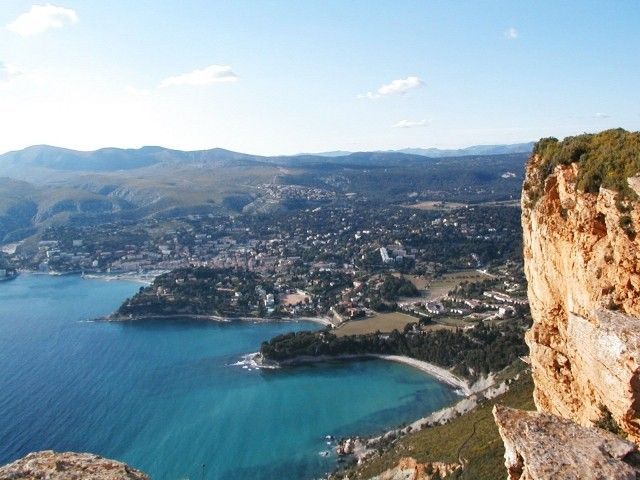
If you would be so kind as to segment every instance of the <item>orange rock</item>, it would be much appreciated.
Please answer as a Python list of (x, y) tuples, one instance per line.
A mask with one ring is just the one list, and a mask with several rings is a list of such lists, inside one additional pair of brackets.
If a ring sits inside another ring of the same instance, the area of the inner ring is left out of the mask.
[[(526, 334), (535, 385), (534, 397), (537, 409), (571, 419), (583, 425), (591, 425), (600, 415), (599, 404), (605, 405), (631, 440), (640, 441), (640, 235), (631, 239), (620, 225), (622, 213), (617, 209), (614, 192), (602, 189), (598, 195), (579, 192), (576, 187), (577, 163), (566, 166), (561, 165), (545, 180), (544, 193), (534, 205), (525, 190), (522, 200), (522, 222), (524, 234), (524, 255), (530, 305), (534, 322), (532, 329)], [(525, 181), (534, 184), (539, 181), (539, 158), (535, 155), (528, 164)], [(640, 205), (637, 201), (628, 213), (636, 226), (640, 226)]]

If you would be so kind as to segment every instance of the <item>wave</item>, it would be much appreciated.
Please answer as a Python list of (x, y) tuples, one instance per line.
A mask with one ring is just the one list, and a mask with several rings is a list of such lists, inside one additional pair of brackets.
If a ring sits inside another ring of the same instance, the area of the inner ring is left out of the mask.
[(280, 368), (276, 365), (266, 365), (262, 364), (259, 360), (260, 355), (259, 352), (254, 352), (242, 356), (240, 360), (236, 362), (229, 365), (230, 366), (238, 366), (244, 369), (250, 370), (271, 369)]

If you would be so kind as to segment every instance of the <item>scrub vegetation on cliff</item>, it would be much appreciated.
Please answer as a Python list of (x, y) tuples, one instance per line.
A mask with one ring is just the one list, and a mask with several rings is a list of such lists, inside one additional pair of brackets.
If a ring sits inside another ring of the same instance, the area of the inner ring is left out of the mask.
[(624, 210), (624, 201), (638, 198), (626, 180), (640, 172), (640, 132), (629, 132), (623, 129), (613, 129), (594, 134), (586, 134), (568, 137), (561, 141), (553, 137), (541, 139), (534, 147), (533, 154), (541, 157), (538, 164), (539, 174), (537, 185), (526, 182), (524, 187), (531, 202), (535, 203), (542, 194), (545, 180), (554, 170), (557, 165), (579, 164), (577, 179), (578, 190), (588, 193), (598, 193), (601, 186), (619, 193), (619, 209)]

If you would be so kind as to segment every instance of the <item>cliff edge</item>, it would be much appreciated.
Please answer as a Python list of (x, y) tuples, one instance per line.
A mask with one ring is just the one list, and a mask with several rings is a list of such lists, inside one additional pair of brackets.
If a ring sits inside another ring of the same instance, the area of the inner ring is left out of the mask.
[(590, 425), (598, 419), (604, 406), (632, 440), (640, 441), (640, 238), (636, 235), (635, 226), (640, 226), (640, 207), (635, 190), (637, 178), (625, 176), (635, 172), (634, 158), (619, 158), (629, 149), (638, 164), (640, 156), (640, 134), (616, 130), (566, 139), (550, 145), (541, 140), (527, 166), (522, 202), (525, 271), (528, 282), (528, 293), (534, 324), (525, 337), (529, 347), (535, 386), (534, 399), (539, 410), (574, 420), (583, 425)]
[[(522, 198), (522, 219), (525, 271), (528, 282), (528, 295), (534, 324), (525, 337), (529, 347), (534, 385), (534, 401), (540, 414), (495, 410), (494, 414), (506, 447), (507, 466), (512, 479), (581, 478), (588, 469), (595, 478), (635, 478), (635, 474), (605, 447), (593, 450), (592, 445), (612, 445), (610, 434), (593, 426), (606, 428), (631, 441), (616, 446), (630, 454), (640, 440), (640, 238), (635, 230), (640, 227), (640, 132), (628, 132), (619, 129), (564, 139), (543, 139), (537, 144), (527, 165)], [(571, 467), (554, 478), (533, 467), (544, 457), (543, 462), (563, 462)], [(550, 442), (553, 452), (531, 447), (535, 431)], [(522, 458), (522, 448), (530, 453), (528, 458)], [(591, 446), (579, 440), (590, 437)]]
[(58, 453), (51, 451), (33, 452), (10, 464), (0, 467), (0, 480), (77, 480), (81, 479), (104, 480), (150, 480), (147, 475), (123, 463), (101, 457), (93, 454), (68, 452)]

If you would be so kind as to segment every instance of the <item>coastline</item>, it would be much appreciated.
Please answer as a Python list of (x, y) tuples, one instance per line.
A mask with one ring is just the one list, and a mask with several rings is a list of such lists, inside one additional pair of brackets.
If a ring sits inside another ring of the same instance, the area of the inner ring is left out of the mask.
[(213, 315), (189, 314), (159, 314), (137, 315), (131, 317), (111, 314), (101, 319), (105, 321), (116, 322), (133, 322), (142, 320), (186, 319), (225, 323), (237, 321), (254, 322), (289, 322), (306, 321), (311, 322), (325, 326), (334, 326), (329, 318), (325, 317), (276, 317), (272, 318), (256, 317), (228, 317)]
[(348, 354), (332, 356), (301, 356), (278, 362), (265, 361), (259, 353), (255, 358), (256, 364), (261, 367), (272, 368), (279, 366), (290, 366), (308, 363), (317, 363), (335, 360), (353, 360), (367, 358), (375, 358), (404, 364), (420, 370), (439, 381), (455, 388), (457, 393), (465, 397), (472, 395), (476, 390), (465, 380), (457, 376), (445, 368), (423, 361), (409, 357), (396, 355), (372, 354)]
[(150, 285), (156, 277), (166, 272), (166, 270), (150, 271), (146, 273), (130, 272), (125, 272), (113, 274), (111, 273), (85, 273), (81, 271), (42, 271), (26, 269), (18, 269), (18, 274), (40, 276), (51, 276), (55, 277), (68, 276), (72, 276), (76, 275), (89, 280), (114, 281), (127, 281), (144, 284), (145, 285)]
[(372, 357), (378, 358), (404, 364), (413, 367), (426, 373), (430, 376), (435, 378), (442, 382), (454, 387), (463, 394), (463, 396), (467, 397), (474, 393), (473, 387), (465, 380), (457, 376), (450, 371), (444, 368), (430, 363), (405, 356), (377, 354), (371, 354)]

